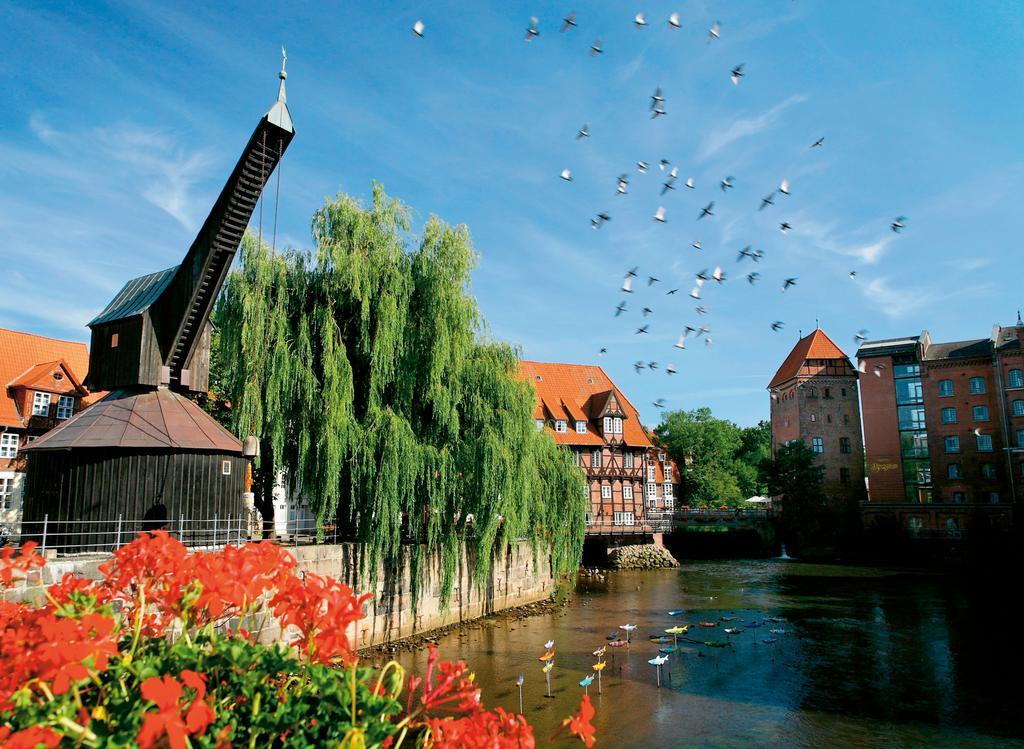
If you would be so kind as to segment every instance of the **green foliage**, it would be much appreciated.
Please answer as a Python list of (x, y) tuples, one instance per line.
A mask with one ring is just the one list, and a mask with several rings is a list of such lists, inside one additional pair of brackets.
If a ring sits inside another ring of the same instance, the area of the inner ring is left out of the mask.
[(779, 447), (774, 458), (766, 458), (761, 465), (761, 473), (770, 494), (779, 498), (781, 533), (786, 543), (803, 544), (809, 541), (820, 542), (832, 524), (834, 512), (829, 507), (823, 485), (824, 467), (817, 462), (816, 455), (801, 439)]
[(741, 506), (744, 500), (753, 495), (766, 493), (757, 469), (758, 464), (770, 454), (770, 424), (762, 421), (756, 427), (741, 428), (727, 420), (715, 418), (707, 406), (691, 411), (678, 411), (665, 414), (655, 433), (659, 441), (683, 469), (682, 496), (690, 506)]
[[(234, 403), (232, 427), (237, 435), (257, 434), (271, 447), (263, 458), (286, 470), (323, 525), (336, 521), (366, 546), (366, 565), (398, 563), (404, 537), (423, 541), (427, 550), (442, 552), (445, 596), (450, 591), (461, 548), (469, 547), (478, 583), (487, 576), (493, 555), (502, 553), (511, 541), (528, 538), (537, 554), (551, 554), (555, 573), (574, 569), (581, 558), (585, 507), (583, 476), (567, 451), (533, 428), (533, 387), (515, 378), (519, 358), (513, 347), (489, 339), (468, 283), (477, 258), (466, 226), (451, 227), (435, 217), (429, 219), (415, 248), (408, 248), (409, 209), (375, 185), (369, 208), (344, 195), (326, 202), (311, 221), (316, 253), (289, 251), (275, 255), (249, 235), (243, 244), (241, 265), (230, 274), (216, 310), (225, 396)], [(412, 564), (419, 570), (422, 551), (417, 545)]]

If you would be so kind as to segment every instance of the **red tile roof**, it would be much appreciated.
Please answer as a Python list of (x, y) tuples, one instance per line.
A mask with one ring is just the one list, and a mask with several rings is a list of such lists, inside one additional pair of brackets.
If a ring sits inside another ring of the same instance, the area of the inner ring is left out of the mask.
[[(88, 349), (84, 343), (59, 340), (0, 328), (0, 426), (20, 428), (26, 424), (16, 407), (11, 385), (27, 386), (41, 382), (62, 363), (76, 384), (81, 382), (88, 370)], [(106, 393), (93, 393), (84, 398), (84, 405), (90, 405)], [(54, 392), (66, 392), (60, 387), (55, 387), (51, 377), (48, 386), (39, 389)]]
[[(557, 443), (576, 445), (600, 445), (605, 444), (595, 416), (605, 404), (610, 390), (625, 414), (623, 422), (623, 441), (629, 445), (650, 447), (651, 443), (642, 426), (638, 412), (599, 366), (521, 361), (519, 377), (531, 383), (537, 393), (534, 417), (540, 419), (565, 419), (569, 421), (566, 433), (551, 432)], [(595, 417), (588, 420), (588, 431), (583, 434), (576, 433), (573, 421), (577, 418), (583, 419), (589, 416)]]
[(842, 350), (819, 328), (799, 340), (785, 360), (769, 384), (769, 388), (775, 387), (797, 376), (803, 363), (810, 359), (840, 359), (848, 362), (848, 358)]

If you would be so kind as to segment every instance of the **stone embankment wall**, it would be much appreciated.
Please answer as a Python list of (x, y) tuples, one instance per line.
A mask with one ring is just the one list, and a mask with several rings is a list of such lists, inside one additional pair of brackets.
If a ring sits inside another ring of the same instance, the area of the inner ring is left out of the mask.
[[(407, 552), (401, 568), (378, 568), (375, 574), (360, 575), (360, 545), (351, 543), (302, 546), (289, 549), (296, 557), (298, 570), (338, 578), (358, 592), (370, 592), (374, 594), (368, 605), (366, 618), (354, 624), (350, 636), (357, 648), (366, 648), (477, 618), (498, 611), (547, 599), (553, 594), (554, 585), (547, 557), (540, 556), (535, 565), (530, 545), (524, 542), (512, 546), (508, 554), (494, 559), (488, 579), (482, 587), (472, 583), (472, 560), (463, 554), (454, 574), (453, 587), (447, 607), (442, 605), (442, 570), (439, 555), (424, 555), (420, 573), (419, 597), (414, 608), (410, 580), (411, 548)], [(67, 572), (94, 579), (99, 577), (98, 566), (111, 557), (98, 555), (85, 558), (62, 558), (48, 561), (40, 577), (21, 587), (4, 591), (4, 598), (13, 600), (39, 597), (42, 586), (56, 582)], [(280, 638), (280, 630), (273, 624), (259, 634), (266, 640)]]
[(661, 545), (653, 544), (637, 544), (619, 547), (611, 550), (608, 556), (608, 564), (615, 569), (651, 569), (671, 567), (677, 567), (678, 563), (669, 551)]

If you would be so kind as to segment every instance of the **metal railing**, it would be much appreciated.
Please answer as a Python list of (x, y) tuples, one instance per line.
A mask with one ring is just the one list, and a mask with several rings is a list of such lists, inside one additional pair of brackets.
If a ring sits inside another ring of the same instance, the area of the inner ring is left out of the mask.
[[(19, 546), (28, 541), (37, 542), (40, 553), (50, 552), (62, 556), (107, 553), (133, 540), (140, 531), (164, 530), (190, 548), (216, 548), (261, 540), (265, 535), (262, 520), (245, 512), (230, 516), (199, 519), (180, 516), (174, 519), (129, 519), (119, 516), (112, 520), (79, 520), (51, 519), (48, 515), (42, 520), (0, 524), (0, 546), (11, 544)], [(282, 545), (294, 546), (339, 541), (336, 527), (328, 524), (319, 529), (314, 519), (307, 517), (273, 523), (275, 540)]]

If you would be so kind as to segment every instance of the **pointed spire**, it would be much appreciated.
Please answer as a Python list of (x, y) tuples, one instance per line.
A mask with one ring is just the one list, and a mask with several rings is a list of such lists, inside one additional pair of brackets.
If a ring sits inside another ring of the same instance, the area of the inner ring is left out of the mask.
[(278, 97), (278, 101), (283, 103), (287, 102), (285, 83), (287, 76), (286, 69), (287, 56), (285, 48), (282, 45), (282, 60), (281, 69), (279, 75), (280, 81)]
[(265, 116), (267, 121), (289, 132), (294, 132), (294, 127), (287, 104), (286, 89), (285, 83), (287, 76), (285, 68), (287, 60), (287, 56), (284, 47), (282, 47), (282, 60), (281, 69), (279, 75), (280, 81), (277, 101), (272, 106)]

